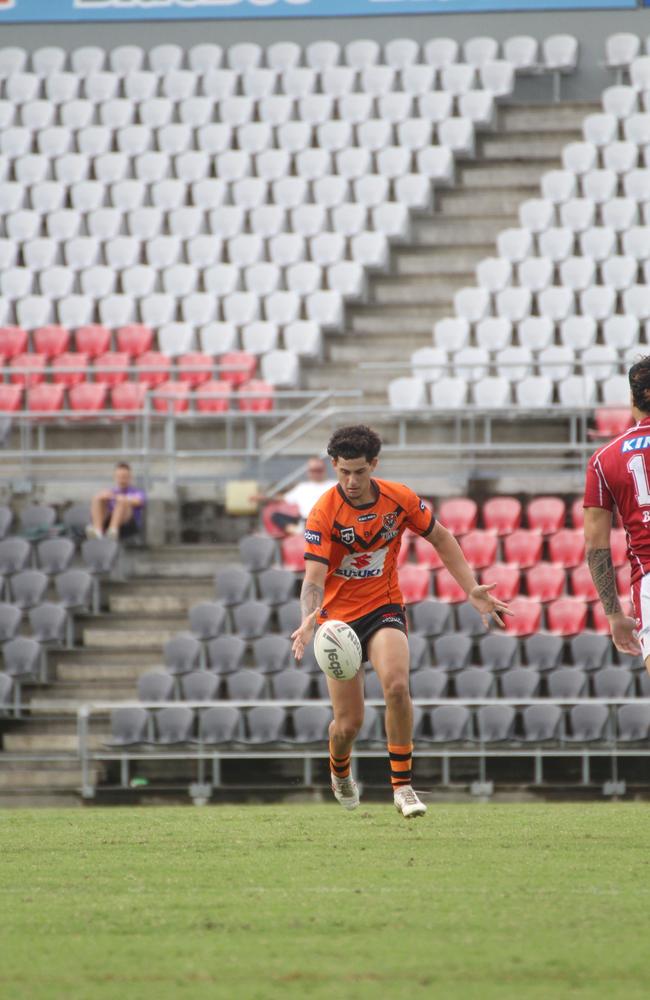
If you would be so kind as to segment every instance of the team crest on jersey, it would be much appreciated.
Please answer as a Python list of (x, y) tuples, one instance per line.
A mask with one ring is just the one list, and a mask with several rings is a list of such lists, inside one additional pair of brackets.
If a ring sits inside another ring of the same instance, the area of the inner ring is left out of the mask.
[(385, 540), (390, 540), (398, 535), (398, 530), (396, 529), (397, 515), (396, 511), (382, 515), (383, 529), (381, 532), (381, 538)]
[(340, 534), (341, 542), (346, 545), (350, 545), (354, 544), (355, 538), (355, 532), (354, 527), (346, 527), (340, 529)]

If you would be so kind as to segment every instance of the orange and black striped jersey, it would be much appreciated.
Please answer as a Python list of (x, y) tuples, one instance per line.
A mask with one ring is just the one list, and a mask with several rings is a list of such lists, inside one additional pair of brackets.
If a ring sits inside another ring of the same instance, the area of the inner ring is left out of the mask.
[(361, 506), (352, 506), (339, 484), (329, 490), (316, 502), (307, 519), (305, 530), (305, 559), (319, 561), (328, 566), (322, 611), (318, 621), (329, 619), (354, 621), (384, 605), (403, 603), (397, 575), (397, 558), (403, 532), (407, 527), (424, 537), (434, 528), (435, 518), (417, 494), (402, 484), (373, 479), (372, 484), (376, 495), (374, 501)]

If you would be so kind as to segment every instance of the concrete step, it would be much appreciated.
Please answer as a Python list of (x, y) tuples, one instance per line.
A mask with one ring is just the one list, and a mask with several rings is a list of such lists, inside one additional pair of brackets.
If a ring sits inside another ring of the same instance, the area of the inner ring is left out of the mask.
[(489, 218), (477, 218), (468, 225), (464, 217), (459, 225), (458, 219), (443, 218), (436, 215), (427, 218), (419, 217), (413, 224), (413, 243), (426, 246), (443, 246), (453, 248), (483, 247), (487, 245), (493, 248), (498, 233), (501, 229), (517, 224), (517, 217), (515, 213), (506, 215), (496, 215)]
[(161, 549), (148, 552), (137, 559), (133, 568), (133, 577), (137, 578), (153, 576), (169, 578), (193, 579), (212, 576), (219, 566), (239, 561), (238, 546), (219, 545), (219, 546), (180, 545), (178, 546), (167, 546)]
[(485, 189), (490, 188), (497, 189), (515, 187), (529, 187), (538, 185), (540, 177), (548, 170), (548, 164), (546, 160), (518, 163), (513, 165), (507, 160), (502, 162), (498, 161), (492, 161), (487, 164), (480, 162), (464, 167), (459, 180), (460, 186), (466, 190), (477, 188)]
[(539, 196), (539, 184), (533, 184), (526, 186), (510, 187), (506, 189), (477, 189), (469, 191), (462, 190), (446, 192), (441, 199), (440, 211), (442, 216), (455, 218), (468, 217), (472, 219), (491, 218), (501, 215), (516, 215), (520, 203), (529, 198)]
[[(78, 761), (42, 761), (26, 762), (6, 760), (4, 756), (0, 756), (0, 790), (24, 790), (39, 789), (43, 790), (61, 788), (66, 789), (79, 789), (81, 784), (81, 769)], [(89, 771), (96, 782), (103, 777), (104, 767), (99, 765), (90, 765)]]
[(582, 122), (587, 115), (602, 110), (597, 102), (563, 102), (557, 103), (550, 103), (542, 105), (507, 105), (500, 108), (499, 128), (503, 131), (529, 132), (536, 135), (544, 132), (574, 131), (580, 128)]
[(450, 310), (454, 293), (460, 288), (472, 282), (474, 275), (473, 269), (465, 273), (441, 276), (424, 275), (406, 276), (402, 275), (394, 278), (384, 278), (373, 283), (372, 292), (372, 300), (380, 304), (399, 305), (403, 304), (410, 305), (416, 303), (424, 305), (445, 306)]
[(480, 148), (480, 158), (485, 161), (509, 159), (513, 161), (543, 160), (558, 162), (561, 158), (562, 149), (568, 143), (581, 140), (582, 132), (578, 129), (570, 131), (538, 134), (533, 135), (523, 132), (518, 133), (502, 134), (486, 137), (482, 140)]
[(308, 385), (310, 389), (325, 389), (334, 384), (347, 384), (364, 390), (364, 402), (368, 405), (374, 405), (374, 400), (370, 401), (373, 391), (377, 396), (377, 402), (386, 403), (386, 386), (394, 375), (388, 370), (384, 373), (377, 372), (355, 368), (351, 369), (349, 362), (339, 361), (335, 362), (325, 362), (308, 375)]
[[(379, 362), (394, 362), (396, 357), (396, 342), (394, 336), (380, 336), (373, 334), (356, 333), (346, 342), (333, 344), (329, 351), (329, 361), (334, 363), (345, 362), (349, 365), (358, 364), (360, 356)], [(408, 334), (399, 337), (399, 353), (407, 359), (413, 351), (425, 346), (432, 346), (432, 337), (430, 332), (416, 335)]]
[(468, 274), (473, 275), (477, 264), (484, 258), (494, 253), (494, 242), (487, 242), (483, 244), (478, 244), (474, 247), (463, 247), (414, 244), (398, 251), (394, 258), (394, 269), (396, 274), (405, 276), (418, 275), (449, 277), (461, 274), (465, 279)]
[(100, 682), (124, 682), (130, 684), (132, 692), (135, 692), (138, 678), (145, 673), (162, 663), (162, 657), (155, 663), (142, 663), (139, 655), (134, 655), (131, 663), (106, 665), (99, 665), (91, 661), (85, 663), (63, 664), (58, 666), (56, 672), (58, 681), (72, 683), (84, 683), (89, 680)]
[(161, 658), (161, 645), (157, 643), (149, 648), (138, 648), (136, 657), (132, 651), (109, 647), (98, 647), (90, 651), (82, 647), (72, 650), (54, 650), (49, 654), (48, 666), (53, 672), (52, 676), (57, 676), (57, 671), (63, 666), (92, 664), (98, 667), (115, 667), (132, 664), (135, 660), (142, 665), (159, 663)]
[[(187, 580), (175, 579), (171, 584), (169, 578), (151, 577), (144, 577), (140, 579), (130, 579), (124, 582), (111, 583), (108, 592), (108, 602), (111, 613), (127, 612), (186, 614), (190, 606), (203, 600), (209, 600), (214, 597), (213, 572), (206, 576)], [(232, 554), (232, 562), (238, 562), (238, 555)]]
[[(88, 676), (79, 681), (62, 679), (46, 688), (42, 688), (36, 695), (30, 698), (28, 703), (30, 714), (55, 715), (61, 711), (68, 711), (67, 705), (79, 705), (89, 701), (132, 700), (137, 697), (137, 672), (134, 668), (133, 675), (113, 679), (104, 675), (100, 678)], [(162, 659), (155, 665), (162, 666)], [(145, 667), (140, 671), (145, 673)]]
[(124, 651), (157, 648), (162, 649), (165, 642), (173, 638), (181, 632), (187, 630), (187, 619), (177, 616), (163, 624), (163, 618), (157, 622), (153, 619), (143, 619), (138, 626), (134, 621), (132, 627), (124, 628), (121, 619), (104, 627), (84, 628), (83, 632), (84, 640), (84, 647), (90, 651), (97, 647), (104, 649), (114, 647)]
[(430, 333), (434, 322), (450, 314), (448, 306), (442, 305), (389, 306), (376, 305), (356, 306), (350, 311), (349, 325), (353, 331), (363, 333), (391, 334), (396, 338), (404, 333), (411, 335), (416, 334)]

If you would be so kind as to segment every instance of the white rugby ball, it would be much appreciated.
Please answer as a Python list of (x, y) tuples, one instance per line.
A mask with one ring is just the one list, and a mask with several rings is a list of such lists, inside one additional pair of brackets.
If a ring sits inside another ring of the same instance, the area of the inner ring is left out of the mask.
[(362, 663), (362, 650), (360, 642), (355, 632), (347, 623), (331, 619), (320, 626), (316, 633), (314, 641), (314, 653), (319, 666), (324, 673), (335, 680), (351, 680), (357, 673)]

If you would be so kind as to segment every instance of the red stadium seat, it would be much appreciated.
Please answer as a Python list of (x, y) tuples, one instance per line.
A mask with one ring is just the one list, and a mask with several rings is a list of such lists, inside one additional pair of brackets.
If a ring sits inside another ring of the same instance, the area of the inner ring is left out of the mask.
[(202, 383), (207, 382), (212, 379), (214, 363), (211, 355), (198, 352), (189, 352), (177, 358), (178, 380), (185, 381), (192, 387), (196, 387)]
[(520, 596), (508, 603), (513, 615), (504, 615), (505, 631), (518, 636), (527, 636), (539, 631), (542, 611), (542, 605), (537, 601), (528, 597)]
[(14, 326), (5, 326), (0, 328), (0, 354), (9, 359), (26, 351), (28, 343), (28, 335), (26, 331), (20, 327)]
[(615, 567), (621, 566), (627, 562), (627, 538), (625, 530), (622, 528), (617, 529), (613, 529), (610, 534), (610, 546), (612, 554), (612, 560)]
[(557, 599), (549, 604), (546, 609), (548, 630), (553, 633), (565, 636), (575, 635), (584, 631), (587, 620), (588, 605), (585, 601), (578, 597), (565, 596)]
[(189, 396), (190, 388), (188, 382), (177, 382), (170, 380), (159, 385), (156, 389), (153, 395), (153, 407), (157, 412), (168, 413), (178, 413), (187, 411), (189, 406)]
[(437, 570), (444, 566), (438, 552), (431, 543), (425, 540), (422, 536), (411, 533), (413, 536), (413, 549), (415, 556), (416, 563), (429, 569)]
[(229, 382), (222, 380), (211, 380), (203, 382), (194, 395), (197, 412), (227, 412), (230, 406), (230, 398), (232, 390), (232, 386)]
[(624, 597), (629, 599), (631, 586), (631, 567), (628, 561), (627, 561), (616, 570), (616, 579), (619, 596)]
[(124, 352), (133, 357), (137, 357), (151, 349), (153, 341), (153, 330), (149, 327), (142, 324), (130, 324), (125, 326), (118, 328), (116, 332), (116, 340), (117, 350)]
[(579, 565), (584, 559), (585, 549), (583, 530), (566, 528), (559, 531), (548, 539), (550, 561), (560, 563), (566, 568), (572, 568)]
[(413, 564), (405, 564), (398, 571), (398, 578), (404, 601), (407, 604), (417, 603), (430, 595), (431, 576), (429, 571), (425, 567)]
[(274, 390), (272, 385), (262, 380), (252, 379), (244, 384), (240, 385), (237, 394), (237, 403), (239, 411), (248, 412), (263, 412), (272, 411), (275, 405)]
[(282, 564), (284, 568), (298, 572), (304, 572), (305, 566), (304, 560), (305, 542), (304, 538), (301, 534), (287, 537), (282, 539), (281, 546), (281, 552)]
[(495, 531), (488, 530), (473, 530), (460, 538), (460, 546), (470, 566), (475, 569), (481, 569), (492, 564), (496, 559), (498, 539)]
[(514, 497), (506, 496), (492, 498), (485, 502), (482, 509), (483, 521), (485, 528), (495, 530), (499, 536), (508, 535), (520, 527), (521, 515), (522, 510), (520, 501)]
[(129, 382), (127, 381), (113, 386), (111, 390), (111, 405), (114, 410), (138, 412), (137, 411), (143, 410), (148, 389), (144, 383), (140, 382)]
[(138, 379), (150, 388), (158, 386), (166, 382), (169, 378), (171, 371), (171, 363), (170, 358), (166, 355), (156, 351), (146, 351), (137, 358), (135, 364), (137, 369), (141, 369), (138, 373)]
[(630, 411), (629, 407), (625, 408), (599, 408), (595, 410), (595, 428), (594, 435), (601, 437), (611, 438), (623, 433), (634, 424), (634, 420)]
[[(601, 634), (611, 634), (609, 623), (602, 606), (601, 602), (597, 601), (592, 606), (592, 613), (593, 627), (595, 631)], [(621, 602), (623, 612), (632, 617), (636, 617), (631, 601), (623, 599)]]
[(34, 330), (32, 334), (32, 339), (34, 352), (46, 355), (49, 359), (60, 355), (68, 350), (70, 339), (70, 332), (64, 327), (57, 325), (49, 325)]
[(547, 562), (541, 562), (526, 570), (525, 576), (528, 596), (540, 602), (546, 602), (554, 600), (564, 593), (566, 578), (565, 569), (560, 565)]
[(467, 598), (466, 593), (453, 577), (447, 569), (443, 567), (439, 572), (435, 574), (435, 585), (436, 595), (439, 600), (449, 603), (459, 603), (464, 602)]
[(440, 506), (439, 518), (443, 525), (449, 529), (455, 535), (460, 536), (474, 529), (477, 523), (477, 504), (469, 498), (455, 498), (443, 501)]
[[(279, 513), (298, 518), (300, 517), (300, 510), (296, 504), (288, 503), (282, 499), (265, 504), (262, 510), (262, 521), (265, 532), (270, 536), (274, 538), (282, 538), (292, 542), (296, 536), (301, 542), (301, 551), (300, 555), (301, 559), (304, 551), (304, 540), (302, 534), (289, 538), (288, 539), (283, 530), (276, 525), (272, 519), (274, 514)], [(304, 569), (304, 563), (301, 563), (301, 570)]]
[(244, 351), (233, 351), (220, 356), (219, 361), (219, 365), (233, 370), (224, 370), (219, 372), (219, 378), (228, 381), (235, 387), (240, 385), (250, 380), (253, 376), (255, 372), (257, 364), (255, 356)]
[(565, 521), (566, 505), (560, 497), (545, 496), (532, 499), (527, 506), (527, 519), (529, 528), (541, 530), (544, 535), (553, 534), (564, 526)]
[(64, 405), (65, 388), (63, 384), (47, 383), (42, 383), (32, 387), (27, 390), (27, 410), (34, 412), (54, 412), (62, 410)]
[[(95, 359), (93, 367), (94, 371), (94, 377), (97, 382), (103, 382), (110, 386), (114, 386), (126, 381), (128, 376), (128, 368), (130, 359), (128, 353), (108, 351), (99, 356)], [(111, 371), (102, 371), (98, 369), (116, 369)]]
[(492, 593), (501, 600), (509, 602), (519, 595), (521, 583), (521, 574), (518, 565), (507, 563), (496, 563), (482, 570), (481, 575), (481, 584), (493, 584), (497, 584)]
[(68, 392), (68, 398), (70, 409), (77, 411), (100, 411), (104, 409), (106, 403), (108, 387), (105, 383), (89, 382), (82, 382), (70, 388)]
[(571, 587), (573, 595), (582, 599), (588, 602), (592, 602), (598, 599), (598, 592), (593, 582), (589, 568), (585, 562), (570, 570)]
[(44, 370), (47, 360), (45, 356), (41, 354), (29, 353), (23, 353), (13, 357), (10, 362), (9, 369), (29, 369), (29, 372), (12, 372), (10, 379), (11, 383), (31, 386), (38, 384), (44, 380)]
[(91, 359), (99, 356), (110, 350), (111, 344), (111, 334), (109, 329), (100, 324), (88, 324), (80, 327), (76, 330), (75, 341), (77, 351), (88, 354)]
[(543, 537), (539, 530), (519, 529), (504, 538), (503, 542), (505, 562), (514, 563), (523, 569), (531, 567), (540, 561), (543, 542)]
[(23, 387), (20, 385), (0, 383), (0, 412), (6, 413), (19, 411), (21, 408), (23, 393)]
[(571, 505), (571, 514), (573, 527), (582, 529), (584, 524), (584, 517), (583, 498), (580, 496), (573, 501)]
[(61, 354), (52, 361), (53, 381), (69, 387), (82, 382), (86, 379), (88, 372), (88, 355), (84, 353), (66, 352)]

